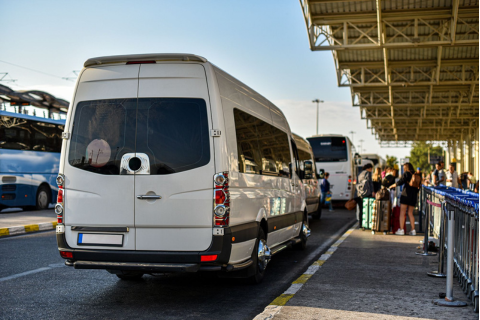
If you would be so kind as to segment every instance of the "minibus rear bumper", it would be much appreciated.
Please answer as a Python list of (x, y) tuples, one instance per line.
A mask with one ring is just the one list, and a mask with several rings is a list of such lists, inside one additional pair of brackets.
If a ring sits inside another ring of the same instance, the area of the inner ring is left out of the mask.
[[(253, 222), (237, 226), (224, 228), (224, 236), (213, 236), (210, 248), (205, 251), (198, 252), (188, 251), (175, 252), (169, 251), (149, 251), (90, 249), (79, 249), (69, 247), (65, 239), (65, 233), (57, 233), (57, 243), (59, 251), (64, 251), (71, 252), (72, 258), (67, 259), (65, 265), (72, 266), (76, 269), (97, 269), (120, 270), (142, 271), (146, 273), (151, 272), (186, 272), (209, 271), (231, 271), (246, 268), (252, 264), (251, 259), (239, 264), (232, 265), (228, 264), (230, 258), (233, 238), (236, 244), (256, 238), (258, 234), (259, 223)], [(212, 256), (216, 255), (215, 260), (206, 262), (202, 261), (202, 256)]]

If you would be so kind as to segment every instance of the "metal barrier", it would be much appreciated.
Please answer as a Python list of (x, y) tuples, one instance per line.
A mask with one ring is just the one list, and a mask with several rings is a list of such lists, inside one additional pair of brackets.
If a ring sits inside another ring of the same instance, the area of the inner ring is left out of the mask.
[[(437, 305), (461, 306), (461, 302), (453, 300), (453, 277), (455, 273), (460, 286), (474, 306), (474, 311), (479, 312), (478, 300), (479, 296), (479, 259), (478, 255), (479, 227), (479, 195), (468, 190), (466, 191), (460, 189), (442, 186), (438, 187), (427, 187), (423, 186), (421, 194), (422, 213), (424, 214), (426, 222), (425, 231), (425, 254), (428, 249), (428, 238), (430, 234), (439, 239), (439, 263), (438, 270), (427, 273), (431, 276), (447, 278), (447, 290), (445, 300), (436, 300)], [(447, 269), (444, 273), (444, 262), (447, 256)]]

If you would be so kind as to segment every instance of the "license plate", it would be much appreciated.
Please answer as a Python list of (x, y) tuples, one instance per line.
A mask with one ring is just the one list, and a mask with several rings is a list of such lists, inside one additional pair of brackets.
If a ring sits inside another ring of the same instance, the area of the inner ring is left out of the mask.
[(98, 234), (82, 233), (78, 233), (77, 245), (102, 246), (123, 246), (123, 234)]

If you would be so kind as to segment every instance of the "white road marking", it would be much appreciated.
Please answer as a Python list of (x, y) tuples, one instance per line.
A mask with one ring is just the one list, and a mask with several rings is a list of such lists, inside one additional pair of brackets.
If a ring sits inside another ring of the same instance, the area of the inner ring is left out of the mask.
[(62, 267), (65, 265), (60, 263), (58, 264), (50, 264), (49, 267), (44, 267), (32, 270), (17, 274), (1, 278), (0, 277), (0, 282), (1, 282), (14, 279), (25, 276), (41, 272), (53, 269), (54, 268)]
[(303, 284), (301, 283), (295, 283), (291, 285), (283, 294), (294, 294), (301, 288)]
[(320, 267), (319, 265), (312, 265), (303, 273), (305, 274), (309, 274), (313, 275)]

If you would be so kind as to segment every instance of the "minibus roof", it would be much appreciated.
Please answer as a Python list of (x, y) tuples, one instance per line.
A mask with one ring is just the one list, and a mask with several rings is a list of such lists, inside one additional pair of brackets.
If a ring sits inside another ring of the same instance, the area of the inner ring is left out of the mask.
[(133, 62), (146, 61), (185, 61), (208, 62), (205, 58), (196, 55), (183, 53), (153, 53), (149, 54), (145, 54), (123, 55), (109, 56), (90, 58), (84, 63), (84, 67), (106, 64), (119, 63)]

